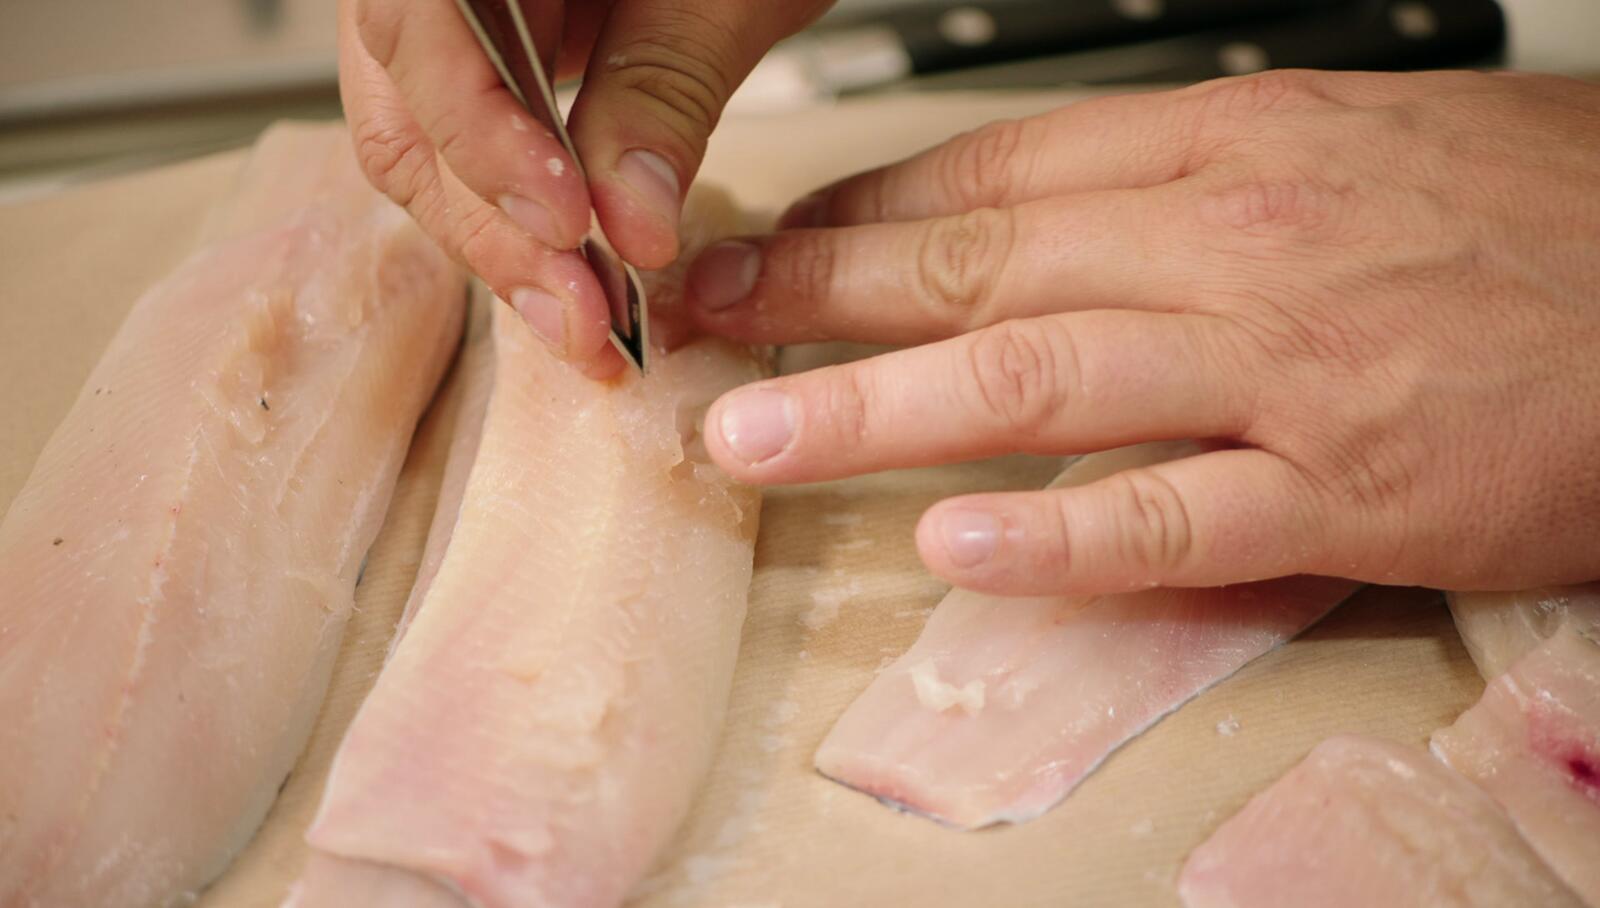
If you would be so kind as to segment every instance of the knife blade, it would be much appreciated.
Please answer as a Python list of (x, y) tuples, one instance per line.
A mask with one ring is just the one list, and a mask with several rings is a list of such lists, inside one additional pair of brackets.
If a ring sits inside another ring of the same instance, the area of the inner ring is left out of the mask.
[[(552, 89), (552, 79), (563, 26), (563, 0), (456, 0), (457, 6), (505, 85), (535, 120), (559, 138), (576, 165), (580, 176), (586, 179), (586, 171), (569, 134)], [(611, 321), (611, 342), (628, 361), (642, 372), (647, 371), (649, 351), (647, 296), (637, 270), (618, 255), (591, 211), (591, 230), (580, 248), (606, 295)]]

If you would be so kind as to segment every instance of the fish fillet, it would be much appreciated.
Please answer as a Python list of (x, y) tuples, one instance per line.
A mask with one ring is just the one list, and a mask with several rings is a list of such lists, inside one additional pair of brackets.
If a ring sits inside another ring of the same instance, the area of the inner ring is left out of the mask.
[(704, 339), (654, 359), (647, 379), (630, 373), (611, 387), (591, 382), (551, 357), (506, 306), (495, 305), (482, 432), (461, 494), (443, 494), (433, 533), (450, 530), (444, 553), (382, 675), (342, 744), (308, 840), (314, 852), (289, 902), (304, 908), (376, 903), (392, 907), (478, 905), (482, 908), (582, 908), (618, 905), (684, 816), (718, 739), (747, 602), (759, 501), (755, 491), (735, 485), (710, 464), (697, 434), (704, 411), (722, 391), (762, 376), (763, 364), (747, 348)]
[(1600, 582), (1577, 586), (1540, 588), (1512, 592), (1451, 592), (1446, 595), (1457, 629), (1485, 680), (1492, 680), (1562, 627), (1568, 625), (1587, 633), (1600, 634)]
[[(954, 589), (937, 607), (917, 641), (852, 703), (820, 746), (814, 762), (822, 774), (895, 805), (964, 829), (1033, 819), (1060, 801), (1115, 749), (1191, 699), (1324, 616), (1356, 587), (1345, 581), (1300, 577), (1214, 590), (1158, 589), (1094, 598), (1051, 597), (1010, 599)], [(1066, 470), (1052, 486), (1084, 484), (1129, 467), (1166, 460), (1195, 450), (1187, 444), (1157, 444), (1084, 457)]]
[(447, 552), (473, 465), (482, 437), (482, 429), (493, 386), (495, 360), (492, 336), (492, 301), (486, 301), (480, 287), (479, 297), (471, 308), (469, 322), (464, 331), (463, 347), (451, 381), (461, 384), (461, 392), (457, 400), (458, 409), (433, 517), (415, 579), (390, 646), (388, 656), (392, 656), (404, 636), (404, 632), (429, 591)]
[(1577, 908), (1582, 904), (1532, 851), (1490, 797), (1420, 749), (1369, 738), (1341, 736), (1323, 741), (1299, 764), (1249, 802), (1188, 857), (1179, 877), (1178, 892), (1186, 908), (1347, 908), (1351, 906), (1414, 906), (1430, 908), (1508, 908), (1514, 906)]
[(413, 428), (446, 365), (459, 333), (465, 281), (400, 210), (373, 192), (359, 173), (342, 127), (277, 127), (264, 137), (245, 168), (233, 207), (213, 221), (209, 244), (136, 303), (0, 525), (0, 906), (147, 907), (179, 902), (218, 873), (259, 824), (305, 741), (323, 694), (364, 555), (377, 533)]
[(1481, 700), (1452, 725), (1433, 734), (1432, 749), (1439, 758), (1472, 781), (1499, 802), (1534, 849), (1589, 905), (1600, 905), (1600, 645), (1567, 627), (1493, 679)]

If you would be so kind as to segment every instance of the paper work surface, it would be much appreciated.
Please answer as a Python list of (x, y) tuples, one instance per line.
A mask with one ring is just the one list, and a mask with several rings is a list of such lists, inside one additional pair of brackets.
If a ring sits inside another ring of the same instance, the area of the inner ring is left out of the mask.
[[(897, 473), (771, 492), (764, 507), (751, 606), (724, 739), (714, 771), (672, 851), (631, 903), (639, 908), (837, 908), (898, 905), (945, 906), (1174, 905), (1172, 879), (1184, 855), (1232, 812), (1329, 734), (1355, 731), (1417, 744), (1476, 700), (1483, 687), (1437, 594), (1412, 590), (1367, 590), (1308, 634), (1197, 699), (1115, 755), (1059, 807), (1025, 826), (962, 834), (888, 809), (813, 773), (810, 756), (835, 718), (887, 660), (905, 650), (945, 589), (919, 566), (910, 534), (920, 511), (941, 497), (968, 490), (1039, 487), (1055, 473), (1052, 460), (1012, 458), (984, 463)], [(133, 300), (193, 248), (206, 209), (225, 195), (242, 156), (234, 152), (0, 209), (0, 507), (7, 506)], [(357, 595), (357, 607), (313, 739), (257, 838), (200, 901), (202, 908), (276, 907), (303, 858), (302, 838), (340, 734), (374, 679), (421, 554), (447, 445), (443, 436), (416, 441)], [(1075, 95), (901, 96), (772, 119), (730, 119), (718, 131), (702, 177), (728, 186), (745, 205), (774, 209), (833, 177), (899, 157), (987, 120), (1050, 109)], [(850, 354), (834, 347), (786, 350), (786, 369)]]

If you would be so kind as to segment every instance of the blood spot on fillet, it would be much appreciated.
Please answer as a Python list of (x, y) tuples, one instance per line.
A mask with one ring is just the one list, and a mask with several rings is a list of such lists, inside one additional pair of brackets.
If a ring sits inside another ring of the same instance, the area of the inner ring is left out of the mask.
[(1587, 754), (1577, 754), (1566, 759), (1566, 767), (1575, 785), (1592, 799), (1600, 803), (1600, 762)]

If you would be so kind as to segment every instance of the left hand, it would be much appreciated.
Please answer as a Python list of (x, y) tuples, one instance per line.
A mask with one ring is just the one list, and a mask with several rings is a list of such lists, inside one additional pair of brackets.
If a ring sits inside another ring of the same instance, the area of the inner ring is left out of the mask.
[(752, 483), (790, 483), (1016, 452), (1071, 453), (1157, 439), (1210, 438), (1213, 451), (1068, 490), (963, 496), (932, 507), (918, 527), (918, 548), (931, 570), (960, 586), (1007, 594), (1098, 593), (1150, 585), (1207, 586), (1304, 572), (1448, 588), (1511, 588), (1600, 577), (1600, 88), (1566, 79), (1468, 73), (1382, 74), (1279, 71), (1170, 92), (1093, 100), (1028, 120), (992, 124), (904, 162), (842, 181), (796, 204), (776, 234), (713, 246), (692, 267), (688, 290), (702, 328), (759, 343), (837, 339), (927, 345), (735, 390), (707, 416), (709, 450), (725, 471)]
[(605, 293), (577, 246), (590, 229), (591, 208), (620, 255), (642, 269), (662, 269), (677, 259), (682, 196), (699, 166), (708, 138), (733, 91), (771, 46), (821, 13), (831, 0), (717, 0), (566, 0), (560, 4), (562, 31), (556, 76), (586, 75), (568, 121), (571, 138), (587, 168), (587, 182), (557, 136), (532, 121), (497, 73), (453, 0), (338, 0), (340, 90), (358, 161), (372, 184), (410, 212), (425, 232), (515, 309), (555, 355), (597, 378), (610, 378), (623, 368), (623, 360), (609, 342), (610, 320)]

